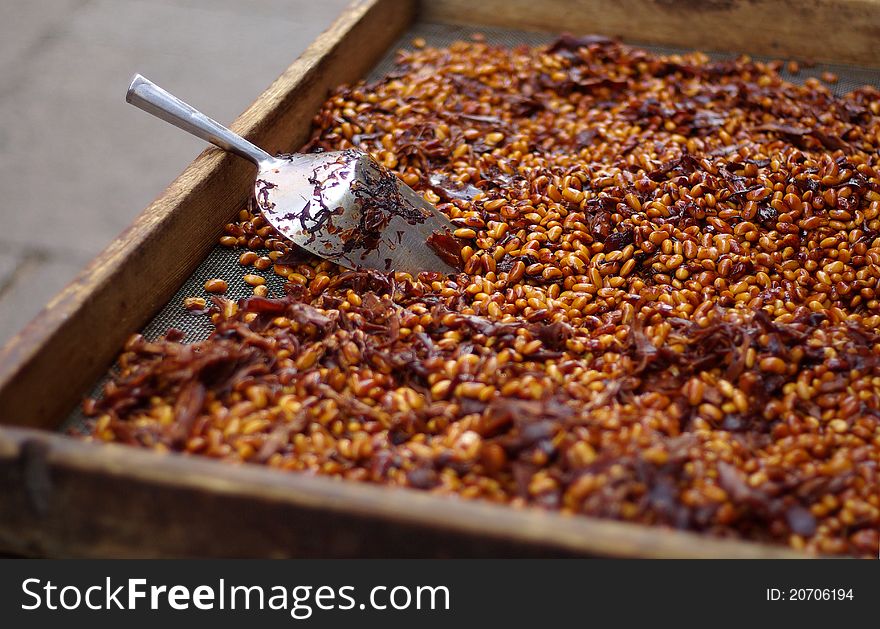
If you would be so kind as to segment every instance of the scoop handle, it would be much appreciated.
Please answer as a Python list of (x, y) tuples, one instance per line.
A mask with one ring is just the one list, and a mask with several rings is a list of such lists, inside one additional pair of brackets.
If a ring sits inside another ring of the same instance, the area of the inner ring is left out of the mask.
[(207, 116), (139, 74), (135, 74), (126, 94), (126, 101), (131, 104), (220, 148), (245, 158), (258, 165), (273, 160), (270, 155), (258, 147)]

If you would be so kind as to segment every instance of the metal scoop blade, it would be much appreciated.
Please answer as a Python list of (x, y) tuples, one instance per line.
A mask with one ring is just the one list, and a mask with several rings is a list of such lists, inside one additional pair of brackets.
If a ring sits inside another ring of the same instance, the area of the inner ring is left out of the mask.
[(259, 169), (255, 184), (255, 197), (266, 221), (292, 242), (317, 255), (346, 267), (417, 273), (423, 271), (455, 273), (458, 255), (452, 236), (454, 227), (443, 214), (365, 152), (354, 149), (332, 152), (272, 156), (140, 75), (135, 75), (127, 92), (126, 101), (220, 148), (252, 161)]

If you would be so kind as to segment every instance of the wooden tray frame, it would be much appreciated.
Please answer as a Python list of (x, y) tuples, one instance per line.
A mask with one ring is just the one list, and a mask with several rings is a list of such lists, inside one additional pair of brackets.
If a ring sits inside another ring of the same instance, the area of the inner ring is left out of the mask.
[[(212, 248), (224, 225), (247, 199), (251, 174), (247, 164), (212, 148), (202, 153), (141, 215), (27, 326), (0, 353), (0, 552), (37, 556), (257, 556), (265, 557), (425, 556), (804, 557), (785, 548), (610, 521), (443, 498), (412, 490), (380, 487), (119, 446), (84, 442), (54, 432), (84, 393), (112, 363), (128, 335), (141, 328), (165, 304)], [(414, 20), (556, 31), (597, 32), (650, 43), (733, 51), (746, 40), (749, 52), (873, 66), (880, 63), (880, 3), (876, 0), (818, 0), (805, 7), (791, 0), (542, 0), (537, 11), (532, 0), (363, 0), (354, 2), (231, 126), (271, 152), (296, 150), (308, 136), (311, 118), (333, 86), (363, 77)]]

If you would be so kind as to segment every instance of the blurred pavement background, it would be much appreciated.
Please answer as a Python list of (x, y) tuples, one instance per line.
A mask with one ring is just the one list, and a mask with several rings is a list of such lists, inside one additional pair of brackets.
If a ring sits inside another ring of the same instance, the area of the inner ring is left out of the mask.
[(160, 193), (206, 145), (200, 141), (124, 103), (124, 93), (131, 75), (138, 71), (228, 125), (334, 20), (349, 0), (1, 0), (0, 5), (0, 346), (29, 320)]

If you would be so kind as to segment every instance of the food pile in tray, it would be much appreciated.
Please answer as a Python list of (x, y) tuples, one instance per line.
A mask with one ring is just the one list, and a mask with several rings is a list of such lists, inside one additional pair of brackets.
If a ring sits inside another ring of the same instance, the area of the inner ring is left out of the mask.
[[(174, 331), (156, 341), (132, 337), (100, 399), (84, 403), (93, 420), (90, 438), (506, 503), (774, 542), (816, 553), (874, 555), (880, 542), (880, 165), (880, 91), (866, 87), (839, 98), (815, 78), (799, 86), (780, 79), (779, 64), (712, 60), (700, 53), (666, 57), (597, 37), (562, 37), (548, 47), (511, 49), (473, 42), (401, 52), (397, 69), (382, 81), (339, 88), (318, 112), (306, 151), (360, 148), (369, 152), (452, 218), (461, 250), (459, 275), (407, 274), (346, 270), (293, 248), (250, 210), (228, 225), (221, 244), (241, 249), (241, 271), (255, 295), (238, 303), (222, 298), (223, 283), (213, 282), (214, 298), (187, 300), (194, 316), (211, 316), (217, 331), (206, 341), (185, 345)], [(288, 280), (284, 295), (271, 295), (252, 267), (273, 270)]]

